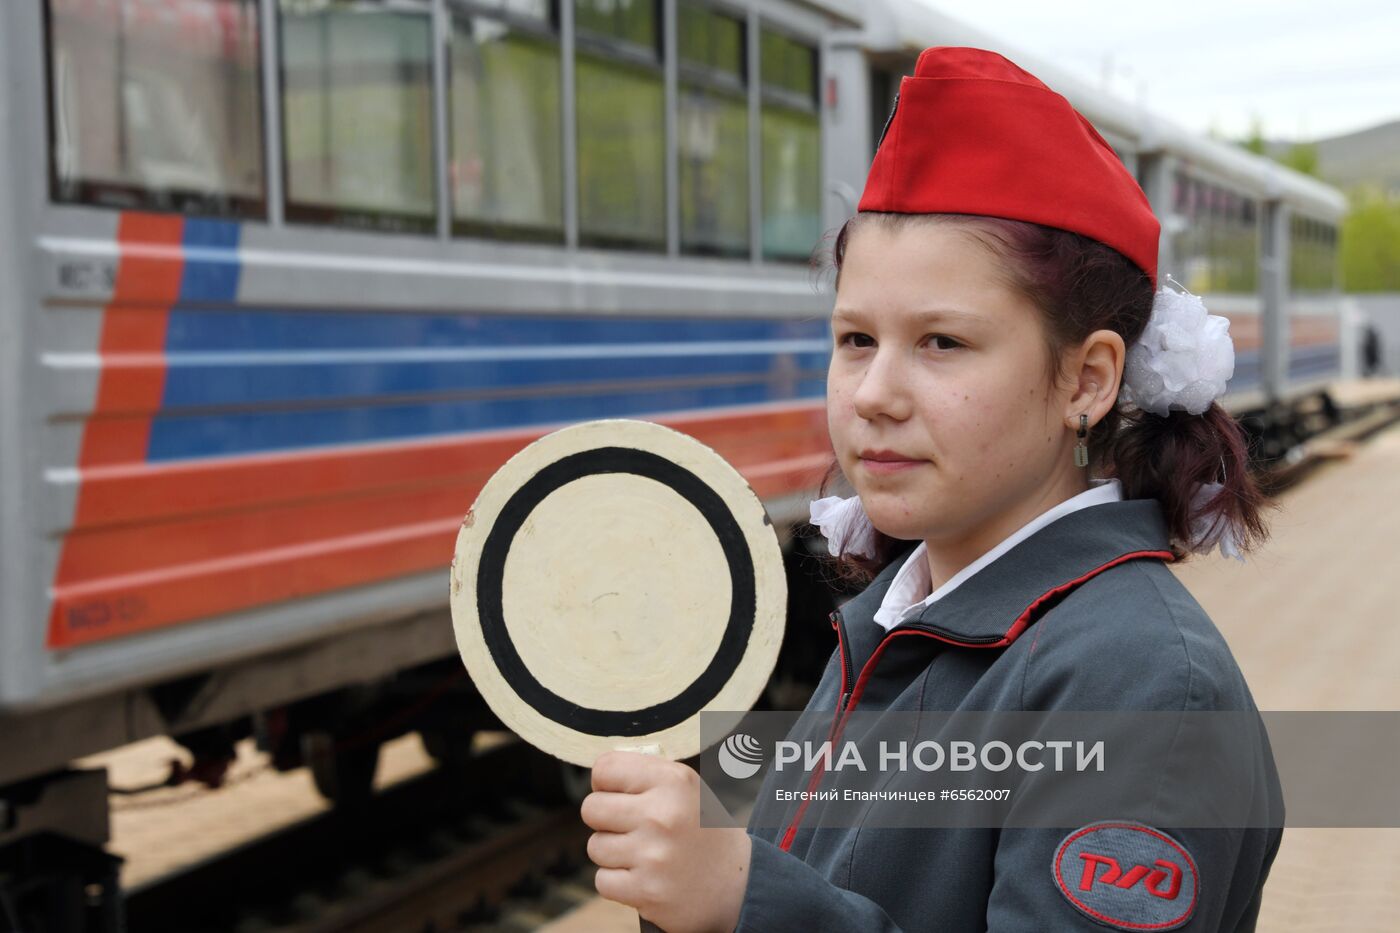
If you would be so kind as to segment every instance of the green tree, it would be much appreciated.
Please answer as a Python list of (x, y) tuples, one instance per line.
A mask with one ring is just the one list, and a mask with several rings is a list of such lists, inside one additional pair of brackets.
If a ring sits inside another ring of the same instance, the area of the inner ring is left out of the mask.
[(1343, 289), (1348, 292), (1400, 291), (1400, 202), (1389, 200), (1375, 187), (1357, 187), (1348, 192), (1350, 209), (1343, 222), (1340, 245)]
[(1315, 143), (1300, 143), (1294, 144), (1280, 161), (1283, 165), (1305, 174), (1319, 177), (1317, 148)]
[(1246, 150), (1262, 156), (1267, 155), (1266, 146), (1262, 122), (1258, 115), (1254, 114), (1251, 120), (1251, 126), (1249, 135), (1241, 144)]

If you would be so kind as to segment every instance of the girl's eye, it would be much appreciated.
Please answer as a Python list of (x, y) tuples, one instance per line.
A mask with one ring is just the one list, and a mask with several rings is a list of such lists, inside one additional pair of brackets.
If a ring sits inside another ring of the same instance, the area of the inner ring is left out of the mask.
[[(946, 350), (952, 350), (962, 346), (958, 341), (945, 335), (931, 335), (930, 343), (935, 345), (935, 349)], [(857, 332), (851, 332), (838, 337), (837, 346), (844, 346), (849, 345), (857, 349), (868, 348), (869, 344), (858, 345), (851, 342), (857, 339), (872, 340), (868, 335)]]
[(859, 338), (867, 340), (872, 340), (868, 335), (857, 332), (850, 332), (839, 337), (837, 342), (838, 346), (844, 346), (849, 344), (858, 349), (866, 348), (868, 345), (857, 346), (849, 343), (854, 339)]

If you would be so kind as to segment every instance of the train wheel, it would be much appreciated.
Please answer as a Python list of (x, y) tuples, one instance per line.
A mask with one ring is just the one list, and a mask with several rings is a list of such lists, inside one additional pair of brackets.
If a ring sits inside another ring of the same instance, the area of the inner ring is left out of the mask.
[(440, 766), (454, 770), (464, 770), (470, 767), (474, 758), (473, 745), (475, 730), (468, 728), (459, 728), (450, 730), (435, 728), (420, 729), (420, 738), (426, 751)]
[(328, 801), (337, 806), (345, 807), (359, 805), (369, 800), (373, 792), (373, 782), (379, 759), (380, 743), (372, 742), (341, 748), (335, 746), (334, 738), (327, 732), (307, 733), (303, 738), (303, 755), (311, 772), (316, 790)]

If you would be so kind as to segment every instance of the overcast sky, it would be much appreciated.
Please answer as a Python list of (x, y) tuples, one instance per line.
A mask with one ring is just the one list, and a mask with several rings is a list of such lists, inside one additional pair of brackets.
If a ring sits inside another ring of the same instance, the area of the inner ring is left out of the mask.
[(1205, 133), (1213, 125), (1227, 137), (1247, 134), (1253, 114), (1258, 114), (1269, 138), (1312, 139), (1337, 135), (1400, 118), (1400, 4), (1390, 0), (1177, 0), (1148, 4), (1082, 0), (1057, 3), (1044, 0), (923, 0), (940, 11), (999, 36), (1009, 44), (1050, 60), (1102, 87), (1108, 58), (1112, 56), (1110, 89), (1127, 100), (1136, 100), (1145, 84), (1146, 104), (1176, 122)]

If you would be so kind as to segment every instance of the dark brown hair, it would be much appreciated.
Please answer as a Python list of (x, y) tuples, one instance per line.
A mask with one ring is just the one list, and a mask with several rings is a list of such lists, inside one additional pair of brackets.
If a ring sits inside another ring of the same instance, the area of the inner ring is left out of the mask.
[[(1098, 329), (1114, 330), (1130, 348), (1148, 324), (1154, 297), (1153, 284), (1144, 271), (1111, 247), (1076, 233), (1029, 222), (980, 215), (861, 212), (842, 226), (829, 253), (819, 250), (812, 261), (818, 270), (834, 267), (838, 286), (850, 234), (866, 224), (893, 230), (919, 224), (950, 225), (995, 255), (1007, 286), (1026, 297), (1040, 311), (1047, 338), (1047, 370), (1052, 384), (1063, 378), (1064, 352)], [(1089, 431), (1089, 469), (1098, 476), (1119, 478), (1125, 498), (1156, 498), (1160, 503), (1172, 541), (1170, 547), (1177, 560), (1187, 560), (1191, 521), (1190, 500), (1198, 484), (1218, 481), (1224, 487), (1203, 509), (1202, 516), (1232, 524), (1243, 552), (1255, 549), (1269, 536), (1264, 510), (1276, 507), (1249, 474), (1246, 435), (1237, 421), (1216, 402), (1200, 416), (1173, 409), (1166, 418), (1139, 409), (1114, 407)], [(871, 559), (839, 558), (833, 566), (846, 583), (865, 583), (908, 543), (877, 533), (877, 554)], [(820, 496), (843, 473), (834, 458), (820, 484)]]

